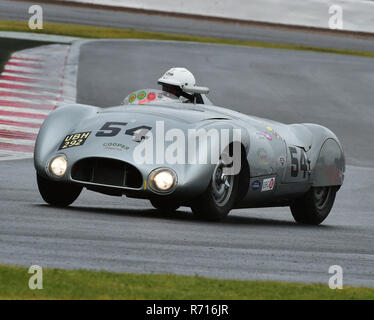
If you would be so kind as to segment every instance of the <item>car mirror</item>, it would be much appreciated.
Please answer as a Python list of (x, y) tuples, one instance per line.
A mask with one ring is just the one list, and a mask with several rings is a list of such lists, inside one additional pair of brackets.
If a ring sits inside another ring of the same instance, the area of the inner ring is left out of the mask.
[(182, 90), (188, 93), (208, 94), (210, 90), (208, 87), (190, 86), (183, 86)]

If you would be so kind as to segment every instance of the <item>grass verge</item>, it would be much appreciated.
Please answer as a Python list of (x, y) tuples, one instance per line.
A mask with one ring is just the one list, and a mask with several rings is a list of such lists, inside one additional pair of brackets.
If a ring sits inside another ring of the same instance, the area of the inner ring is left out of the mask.
[[(183, 35), (179, 34), (152, 32), (145, 31), (124, 29), (90, 26), (50, 23), (44, 23), (44, 29), (36, 32), (46, 34), (63, 35), (69, 36), (89, 38), (139, 39), (171, 40), (178, 41), (189, 41), (205, 43), (222, 44), (248, 46), (255, 47), (290, 50), (297, 50), (318, 52), (340, 54), (374, 58), (374, 52), (370, 52), (355, 50), (351, 50), (327, 48), (314, 47), (290, 44), (284, 44), (268, 42), (248, 41), (233, 40), (229, 39), (206, 37)], [(27, 22), (5, 21), (0, 21), (0, 31), (5, 31), (34, 32), (36, 31), (28, 28)]]
[(43, 269), (43, 290), (30, 290), (28, 286), (30, 275), (27, 268), (21, 267), (0, 265), (0, 299), (229, 299), (344, 299), (374, 299), (374, 288), (364, 288), (346, 287), (341, 290), (331, 290), (327, 285), (317, 284), (288, 283), (268, 281), (247, 281), (210, 279), (197, 276), (158, 275), (142, 274), (126, 274), (80, 270)]
[(4, 38), (0, 38), (0, 73), (3, 69), (3, 66), (8, 60), (11, 54), (15, 51), (16, 51), (48, 44), (50, 43), (45, 42), (34, 41), (24, 40), (12, 39)]

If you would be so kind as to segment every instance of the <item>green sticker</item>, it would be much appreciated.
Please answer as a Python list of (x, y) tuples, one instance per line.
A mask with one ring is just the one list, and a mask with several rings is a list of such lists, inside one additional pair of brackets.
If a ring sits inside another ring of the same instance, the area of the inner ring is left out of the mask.
[(139, 100), (141, 100), (145, 98), (146, 96), (146, 92), (144, 91), (140, 91), (137, 96)]
[(136, 94), (131, 94), (129, 98), (129, 102), (131, 103), (135, 101), (136, 99)]

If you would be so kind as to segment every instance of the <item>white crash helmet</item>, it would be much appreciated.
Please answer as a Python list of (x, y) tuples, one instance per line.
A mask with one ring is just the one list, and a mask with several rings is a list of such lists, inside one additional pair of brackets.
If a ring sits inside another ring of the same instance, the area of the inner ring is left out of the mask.
[(194, 75), (188, 70), (186, 68), (180, 67), (176, 67), (169, 69), (162, 77), (158, 79), (158, 83), (162, 85), (164, 84), (167, 85), (177, 86), (182, 89), (183, 89), (184, 86), (195, 86), (196, 83)]

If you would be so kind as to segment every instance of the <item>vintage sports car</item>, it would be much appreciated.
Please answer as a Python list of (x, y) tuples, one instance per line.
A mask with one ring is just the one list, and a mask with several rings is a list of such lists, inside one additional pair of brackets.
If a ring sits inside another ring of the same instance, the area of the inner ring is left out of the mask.
[[(209, 90), (200, 86), (185, 89), (196, 98), (192, 103), (188, 103), (168, 92), (154, 89), (143, 89), (130, 94), (120, 106), (101, 108), (82, 104), (64, 105), (51, 112), (44, 122), (37, 137), (34, 156), (38, 187), (42, 198), (51, 205), (64, 207), (74, 202), (83, 188), (109, 195), (148, 199), (160, 211), (173, 211), (182, 206), (192, 207), (193, 214), (202, 219), (217, 221), (225, 218), (231, 209), (242, 208), (289, 206), (295, 220), (300, 223), (318, 225), (327, 217), (333, 205), (336, 193), (344, 182), (345, 160), (341, 144), (335, 134), (323, 126), (308, 123), (288, 125), (269, 120), (243, 114), (225, 108), (212, 105), (205, 95)], [(212, 139), (215, 134), (226, 133), (225, 138)], [(219, 151), (218, 157), (212, 154), (215, 149)], [(236, 172), (228, 170), (236, 165)], [(240, 129), (240, 138), (234, 135)], [(205, 158), (213, 161), (197, 161)], [(240, 156), (234, 153), (239, 150)], [(190, 157), (191, 153), (197, 157)]]

